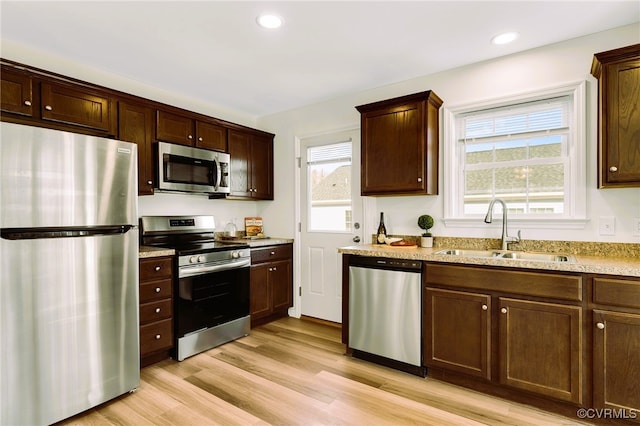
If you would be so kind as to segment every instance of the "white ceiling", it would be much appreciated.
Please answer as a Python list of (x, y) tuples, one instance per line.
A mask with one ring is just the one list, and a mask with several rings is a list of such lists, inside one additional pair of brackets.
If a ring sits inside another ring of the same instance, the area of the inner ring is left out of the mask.
[[(37, 49), (180, 95), (236, 110), (257, 117), (489, 59), (629, 24), (640, 21), (640, 1), (354, 1), (290, 1), (286, 2), (256, 1), (123, 1), (47, 1), (41, 2), (0, 0), (2, 41)], [(272, 10), (285, 18), (285, 24), (280, 30), (265, 30), (256, 25), (257, 14)], [(521, 37), (508, 47), (489, 44), (492, 36), (506, 30), (518, 31)]]

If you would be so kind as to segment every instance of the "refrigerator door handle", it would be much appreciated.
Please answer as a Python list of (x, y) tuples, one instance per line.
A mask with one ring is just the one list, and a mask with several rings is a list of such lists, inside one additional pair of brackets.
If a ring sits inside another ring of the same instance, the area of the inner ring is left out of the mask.
[(32, 228), (5, 228), (0, 230), (0, 235), (3, 239), (14, 240), (45, 239), (43, 238), (64, 238), (83, 237), (103, 235), (123, 234), (136, 227), (135, 225), (115, 225), (113, 226), (83, 227), (54, 227)]

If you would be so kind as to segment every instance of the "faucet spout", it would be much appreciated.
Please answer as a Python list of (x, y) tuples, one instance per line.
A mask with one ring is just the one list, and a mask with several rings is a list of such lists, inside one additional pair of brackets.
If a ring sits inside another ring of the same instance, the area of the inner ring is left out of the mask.
[(495, 198), (490, 201), (487, 213), (484, 220), (485, 223), (492, 223), (493, 218), (492, 218), (494, 206), (496, 202), (500, 203), (502, 206), (502, 225), (501, 248), (503, 250), (508, 250), (508, 244), (511, 243), (520, 241), (521, 234), (518, 230), (518, 236), (514, 237), (508, 236), (507, 229), (508, 223), (507, 212), (507, 208), (506, 203), (501, 199)]

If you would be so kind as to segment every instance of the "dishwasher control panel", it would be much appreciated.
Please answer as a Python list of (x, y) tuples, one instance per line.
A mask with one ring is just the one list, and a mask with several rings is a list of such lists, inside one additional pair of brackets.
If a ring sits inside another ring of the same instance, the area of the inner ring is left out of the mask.
[(379, 269), (393, 269), (420, 272), (422, 268), (422, 261), (405, 259), (386, 258), (376, 257), (357, 256), (350, 259), (349, 266), (361, 267)]

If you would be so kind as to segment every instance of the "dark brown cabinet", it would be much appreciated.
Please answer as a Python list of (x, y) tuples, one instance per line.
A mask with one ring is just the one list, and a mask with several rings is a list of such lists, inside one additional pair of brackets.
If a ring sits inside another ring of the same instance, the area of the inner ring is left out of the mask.
[(424, 364), (429, 367), (440, 367), (480, 377), (491, 380), (491, 297), (484, 294), (437, 289), (427, 287), (424, 293)]
[(229, 130), (228, 146), (231, 159), (231, 198), (273, 200), (274, 196), (273, 183), (273, 134), (257, 134), (235, 130)]
[(640, 44), (634, 45), (595, 54), (592, 65), (591, 74), (598, 79), (598, 146), (599, 174), (598, 184), (599, 188), (618, 187), (635, 187), (640, 186), (640, 111), (637, 104), (640, 97)]
[(428, 263), (425, 268), (424, 317), (423, 331), (424, 351), (423, 360), (428, 369), (447, 372), (442, 378), (453, 372), (483, 379), (482, 386), (487, 386), (489, 382), (500, 389), (517, 389), (543, 397), (579, 404), (585, 403), (585, 387), (586, 377), (584, 351), (585, 339), (584, 335), (583, 306), (585, 292), (581, 275)]
[(583, 403), (583, 370), (582, 308), (578, 306), (569, 306), (560, 304), (505, 298), (499, 298), (499, 305), (499, 382), (504, 385), (579, 404)]
[(33, 85), (32, 78), (28, 75), (22, 72), (16, 71), (10, 68), (2, 67), (0, 75), (1, 87), (0, 93), (1, 105), (0, 107), (1, 111), (17, 114), (28, 117), (33, 117)]
[(115, 136), (117, 124), (116, 101), (110, 97), (95, 90), (76, 86), (69, 86), (42, 81), (41, 86), (41, 120), (78, 126), (102, 132), (109, 136)]
[(156, 137), (157, 140), (212, 150), (227, 151), (227, 129), (223, 126), (195, 119), (189, 116), (170, 113), (162, 110), (157, 110)]
[(438, 115), (442, 101), (432, 90), (355, 107), (361, 114), (361, 195), (438, 195), (439, 122)]
[(155, 258), (140, 259), (139, 263), (140, 335), (140, 358), (142, 367), (169, 357), (173, 346), (173, 258), (168, 256)]
[(155, 181), (154, 170), (154, 155), (152, 146), (154, 135), (154, 127), (153, 118), (154, 110), (146, 106), (122, 101), (119, 104), (118, 139), (129, 142), (136, 143), (138, 148), (138, 175), (139, 177), (138, 190), (139, 195), (152, 195)]
[(599, 308), (593, 311), (593, 401), (596, 408), (625, 409), (628, 413), (640, 411), (640, 344), (640, 280), (596, 277), (593, 282), (593, 299)]
[(287, 315), (288, 308), (293, 305), (293, 257), (292, 244), (285, 244), (251, 249), (251, 259), (252, 263), (250, 275), (250, 304), (251, 326), (253, 327)]

